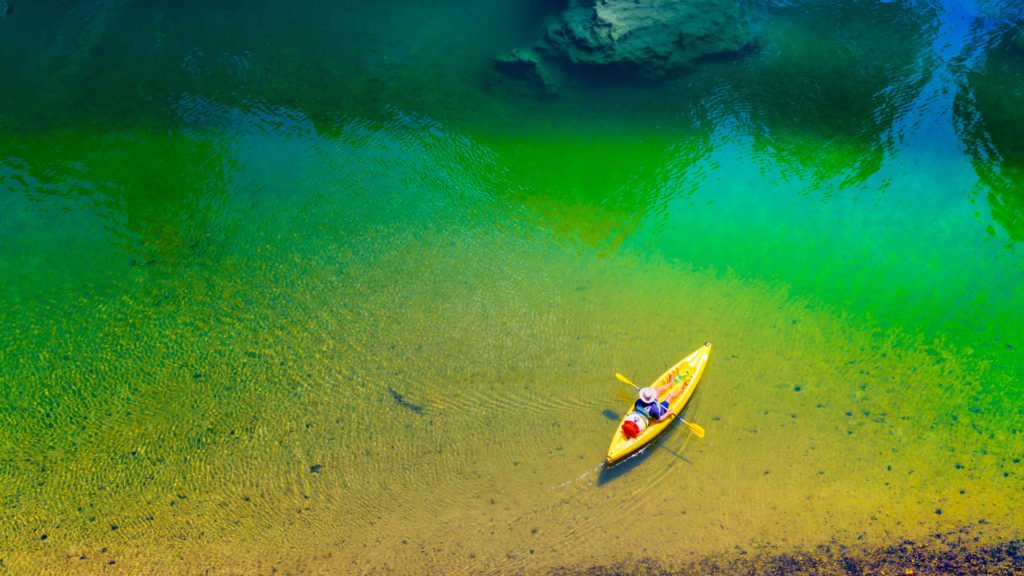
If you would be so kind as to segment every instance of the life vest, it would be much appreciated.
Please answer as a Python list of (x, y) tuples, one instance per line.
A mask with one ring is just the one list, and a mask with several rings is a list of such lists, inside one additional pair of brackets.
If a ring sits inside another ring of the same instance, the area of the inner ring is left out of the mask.
[(657, 402), (649, 403), (645, 403), (641, 400), (637, 400), (635, 403), (634, 408), (637, 413), (639, 413), (648, 418), (654, 417), (652, 414), (652, 409), (657, 410), (657, 408), (652, 408), (659, 403)]

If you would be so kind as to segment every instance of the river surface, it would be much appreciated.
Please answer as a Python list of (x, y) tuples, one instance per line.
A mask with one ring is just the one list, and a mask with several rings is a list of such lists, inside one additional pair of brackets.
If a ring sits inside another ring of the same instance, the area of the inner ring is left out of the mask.
[[(982, 545), (1024, 537), (1024, 35), (1024, 10), (1016, 2), (759, 2), (744, 8), (759, 43), (742, 57), (704, 61), (688, 73), (658, 81), (567, 81), (558, 97), (540, 100), (494, 89), (491, 58), (533, 41), (559, 4), (539, 1), (215, 2), (7, 0), (0, 36), (0, 566), (14, 574), (208, 574), (531, 573), (774, 550), (809, 550), (827, 544), (870, 546), (956, 533)], [(610, 470), (602, 466), (608, 443), (634, 392), (613, 377), (618, 371), (643, 384), (709, 339), (715, 343), (709, 365), (684, 416), (708, 430), (702, 440), (676, 425), (642, 454)]]

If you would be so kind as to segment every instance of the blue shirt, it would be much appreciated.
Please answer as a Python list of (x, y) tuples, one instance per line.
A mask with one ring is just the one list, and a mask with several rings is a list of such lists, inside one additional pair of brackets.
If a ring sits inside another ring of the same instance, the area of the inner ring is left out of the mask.
[(638, 399), (635, 404), (637, 410), (645, 414), (650, 418), (657, 420), (662, 418), (668, 411), (669, 407), (668, 401), (656, 402), (648, 404)]

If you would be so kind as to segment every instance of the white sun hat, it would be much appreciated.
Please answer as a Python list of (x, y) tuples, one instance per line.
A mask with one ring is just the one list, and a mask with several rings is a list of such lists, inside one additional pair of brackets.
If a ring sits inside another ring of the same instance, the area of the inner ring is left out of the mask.
[(646, 387), (639, 390), (639, 398), (645, 403), (654, 403), (657, 399), (657, 393), (655, 389), (648, 387)]

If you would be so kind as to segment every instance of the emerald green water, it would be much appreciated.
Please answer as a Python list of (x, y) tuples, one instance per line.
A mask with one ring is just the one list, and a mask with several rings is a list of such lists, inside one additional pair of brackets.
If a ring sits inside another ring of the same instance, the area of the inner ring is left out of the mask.
[[(0, 566), (17, 574), (70, 573), (536, 573), (634, 561), (817, 547), (820, 543), (882, 544), (956, 531), (981, 544), (1022, 537), (1024, 309), (1023, 57), (1011, 38), (1024, 16), (1010, 4), (848, 3), (750, 6), (761, 47), (740, 60), (709, 62), (664, 83), (569, 84), (557, 100), (536, 101), (488, 89), (489, 59), (536, 38), (536, 26), (557, 7), (503, 1), (485, 6), (453, 1), (433, 5), (107, 2), (20, 4), (0, 25), (5, 102), (0, 119)], [(609, 471), (601, 466), (616, 420), (633, 396), (613, 374), (647, 382), (708, 339), (715, 343), (710, 365), (685, 415), (708, 430), (701, 441), (676, 426), (641, 456)]]

